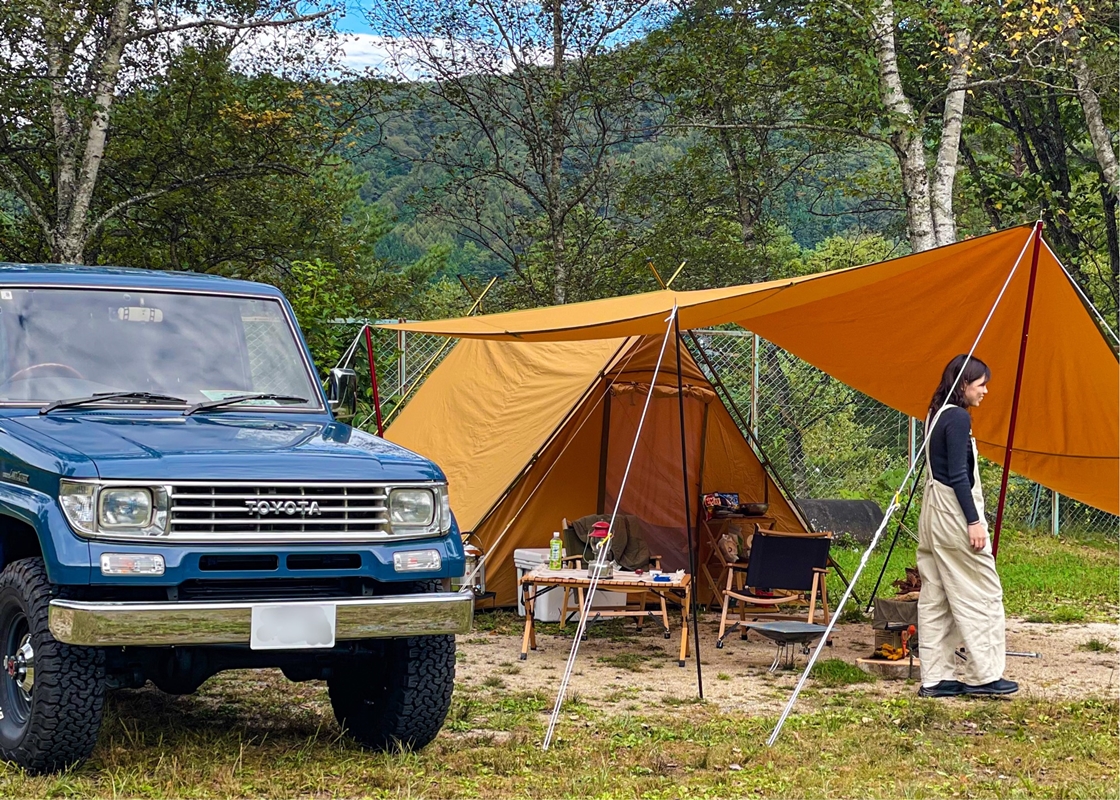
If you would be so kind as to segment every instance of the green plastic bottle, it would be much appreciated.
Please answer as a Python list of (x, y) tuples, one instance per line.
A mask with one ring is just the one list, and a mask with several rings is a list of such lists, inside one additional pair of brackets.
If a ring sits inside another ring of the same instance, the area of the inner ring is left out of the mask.
[(550, 543), (549, 566), (549, 570), (560, 570), (562, 567), (562, 543), (559, 531), (553, 533)]

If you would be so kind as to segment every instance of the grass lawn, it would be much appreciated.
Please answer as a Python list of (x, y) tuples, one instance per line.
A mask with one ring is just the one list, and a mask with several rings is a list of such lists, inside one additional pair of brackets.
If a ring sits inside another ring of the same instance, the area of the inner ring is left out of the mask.
[(566, 709), (552, 750), (539, 749), (551, 703), (543, 694), (501, 690), (457, 693), (445, 730), (433, 745), (420, 753), (369, 754), (339, 736), (320, 684), (289, 684), (276, 673), (234, 673), (210, 681), (196, 697), (174, 698), (149, 690), (122, 692), (112, 696), (102, 738), (91, 762), (68, 775), (30, 779), (12, 768), (0, 767), (0, 791), (5, 797), (138, 797), (363, 796), (381, 798), (506, 797), (686, 798), (691, 797), (1013, 797), (1096, 798), (1117, 796), (1118, 709), (1115, 700), (1088, 699), (1076, 702), (1000, 701), (868, 700), (855, 686), (812, 713), (792, 716), (773, 750), (763, 744), (775, 719), (723, 712), (703, 703), (665, 705), (607, 714), (575, 701)]
[[(1089, 534), (1056, 538), (1047, 533), (1006, 530), (1001, 536), (997, 567), (1003, 585), (1006, 614), (1040, 622), (1117, 622), (1120, 585), (1120, 551), (1115, 537)], [(900, 537), (879, 592), (888, 598), (896, 593), (891, 581), (904, 577), (904, 567), (916, 565), (916, 543), (904, 533)], [(857, 582), (856, 593), (866, 605), (890, 543), (886, 535)], [(849, 579), (859, 563), (863, 549), (833, 547), (832, 555)], [(838, 599), (845, 588), (836, 575), (832, 574), (829, 581), (829, 596)]]
[[(539, 798), (562, 797), (623, 798), (809, 797), (864, 798), (1099, 798), (1120, 796), (1120, 711), (1114, 683), (1106, 697), (1085, 696), (1072, 700), (924, 700), (910, 694), (885, 698), (868, 690), (867, 677), (839, 658), (820, 661), (774, 749), (764, 747), (777, 715), (748, 706), (729, 711), (691, 697), (640, 702), (638, 688), (654, 681), (662, 661), (637, 650), (598, 658), (623, 677), (605, 707), (571, 692), (551, 751), (540, 751), (553, 694), (519, 685), (522, 667), (511, 660), (480, 684), (459, 684), (447, 722), (437, 741), (420, 753), (367, 754), (339, 733), (322, 683), (291, 684), (276, 671), (227, 673), (210, 680), (195, 697), (172, 697), (151, 689), (110, 693), (99, 745), (89, 763), (64, 775), (33, 778), (0, 763), (0, 795), (7, 797), (210, 797)], [(1008, 532), (1001, 543), (1000, 565), (1008, 614), (1060, 621), (1117, 621), (1117, 543), (1102, 536), (1071, 540)], [(517, 634), (521, 625), (512, 613), (478, 615), (478, 630), (464, 640), (485, 639), (491, 630)], [(913, 542), (903, 542), (893, 558), (884, 586), (915, 562)], [(887, 548), (883, 545), (859, 581), (858, 593), (866, 600)], [(1103, 659), (1116, 652), (1109, 642), (1090, 638), (1078, 647)], [(850, 576), (863, 551), (835, 548), (835, 557)], [(715, 682), (741, 680), (734, 663), (712, 668)], [(605, 627), (600, 636), (631, 641), (631, 631)], [(541, 625), (542, 636), (556, 627)]]

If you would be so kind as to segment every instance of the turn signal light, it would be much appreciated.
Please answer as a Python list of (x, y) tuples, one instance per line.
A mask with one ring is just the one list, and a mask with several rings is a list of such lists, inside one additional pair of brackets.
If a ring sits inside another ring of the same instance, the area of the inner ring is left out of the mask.
[(101, 570), (102, 575), (132, 575), (159, 576), (165, 573), (165, 562), (162, 555), (150, 554), (103, 553), (100, 558)]

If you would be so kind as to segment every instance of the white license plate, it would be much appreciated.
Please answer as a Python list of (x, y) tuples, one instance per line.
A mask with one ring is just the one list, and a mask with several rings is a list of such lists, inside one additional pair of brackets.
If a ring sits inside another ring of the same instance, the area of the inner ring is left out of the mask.
[(336, 605), (331, 603), (318, 604), (280, 605), (254, 605), (251, 610), (251, 631), (250, 646), (252, 650), (329, 648), (335, 645), (336, 625)]

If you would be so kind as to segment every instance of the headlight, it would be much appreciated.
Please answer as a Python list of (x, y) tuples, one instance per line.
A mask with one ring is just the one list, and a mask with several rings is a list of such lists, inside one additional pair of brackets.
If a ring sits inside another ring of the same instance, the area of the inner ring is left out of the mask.
[(444, 534), (450, 531), (452, 518), (446, 484), (427, 487), (401, 487), (392, 489), (388, 496), (389, 526), (392, 533), (404, 536), (419, 536)]
[(98, 518), (99, 525), (106, 528), (143, 528), (148, 526), (152, 516), (152, 493), (146, 488), (107, 488), (100, 491), (98, 507), (99, 509)]
[(389, 498), (390, 523), (395, 527), (401, 526), (410, 527), (428, 527), (432, 524), (436, 509), (435, 496), (430, 489), (415, 489), (404, 488), (391, 490)]
[(169, 487), (158, 486), (150, 487), (102, 486), (94, 482), (64, 480), (60, 482), (59, 503), (69, 523), (78, 534), (106, 538), (143, 538), (167, 535), (170, 501)]

